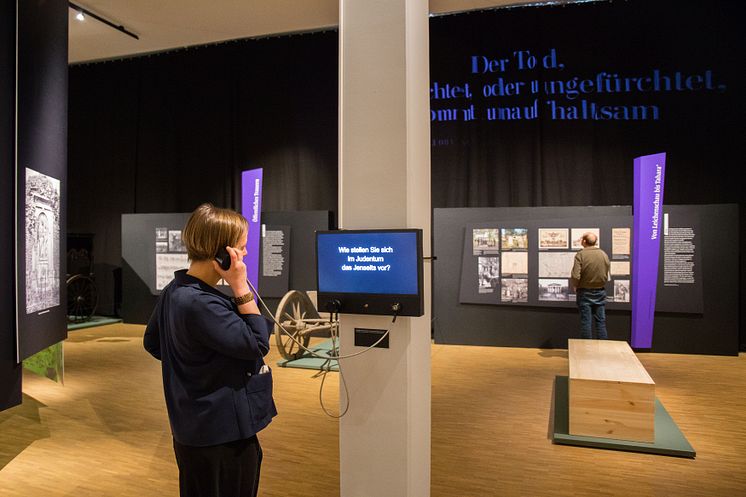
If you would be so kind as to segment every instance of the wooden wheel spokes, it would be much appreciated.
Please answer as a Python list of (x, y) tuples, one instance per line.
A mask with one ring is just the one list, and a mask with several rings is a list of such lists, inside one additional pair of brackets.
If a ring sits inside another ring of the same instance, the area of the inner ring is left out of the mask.
[(277, 308), (275, 319), (280, 322), (287, 333), (283, 332), (276, 324), (274, 330), (277, 347), (283, 357), (288, 360), (298, 359), (307, 353), (302, 347), (308, 347), (311, 335), (320, 336), (324, 335), (328, 336), (332, 327), (336, 327), (336, 323), (331, 323), (321, 317), (307, 295), (302, 291), (290, 290), (281, 300)]

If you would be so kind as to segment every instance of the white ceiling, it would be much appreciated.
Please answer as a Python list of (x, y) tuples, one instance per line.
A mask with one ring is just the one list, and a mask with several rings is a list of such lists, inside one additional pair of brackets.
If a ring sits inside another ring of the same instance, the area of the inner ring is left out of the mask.
[[(137, 34), (140, 39), (136, 40), (90, 17), (82, 22), (75, 19), (76, 12), (69, 9), (69, 62), (74, 63), (117, 58), (227, 40), (337, 27), (339, 14), (339, 0), (79, 0), (72, 0), (77, 4)], [(542, 3), (535, 0), (430, 0), (431, 13), (436, 14), (525, 3)]]

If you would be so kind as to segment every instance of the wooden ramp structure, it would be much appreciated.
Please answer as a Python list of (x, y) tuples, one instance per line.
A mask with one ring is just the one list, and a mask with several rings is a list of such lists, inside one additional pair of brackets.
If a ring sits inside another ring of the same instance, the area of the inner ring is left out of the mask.
[(655, 384), (626, 341), (570, 339), (568, 343), (569, 371), (569, 432), (573, 435), (598, 437), (651, 443), (655, 441)]

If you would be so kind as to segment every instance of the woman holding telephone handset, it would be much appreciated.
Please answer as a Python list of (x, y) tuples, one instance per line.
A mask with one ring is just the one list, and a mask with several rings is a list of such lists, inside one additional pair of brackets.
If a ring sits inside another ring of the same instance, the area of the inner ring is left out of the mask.
[[(181, 497), (256, 496), (263, 453), (256, 434), (270, 423), (276, 411), (272, 396), (272, 374), (262, 359), (269, 351), (269, 324), (261, 315), (247, 281), (245, 263), (248, 223), (244, 217), (232, 210), (202, 204), (192, 213), (182, 234), (190, 262), (189, 270), (176, 271), (174, 280), (163, 290), (145, 331), (144, 344), (147, 351), (162, 362), (163, 385), (179, 473), (180, 493)], [(233, 299), (216, 288), (221, 278), (231, 287)]]

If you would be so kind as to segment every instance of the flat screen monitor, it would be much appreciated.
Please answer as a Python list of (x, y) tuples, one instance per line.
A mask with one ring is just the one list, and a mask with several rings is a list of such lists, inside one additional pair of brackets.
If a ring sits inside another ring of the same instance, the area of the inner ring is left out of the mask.
[(382, 315), (419, 316), (424, 315), (423, 282), (422, 229), (388, 229), (384, 230), (348, 230), (316, 232), (317, 300), (319, 311), (336, 311), (341, 313)]

